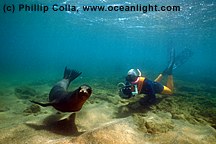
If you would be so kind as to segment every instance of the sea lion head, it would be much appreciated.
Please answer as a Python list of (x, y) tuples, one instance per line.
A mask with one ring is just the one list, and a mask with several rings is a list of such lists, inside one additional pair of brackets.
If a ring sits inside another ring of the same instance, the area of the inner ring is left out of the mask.
[(90, 96), (92, 92), (92, 91), (91, 87), (85, 84), (81, 86), (80, 86), (77, 91), (78, 94), (80, 99), (87, 100)]

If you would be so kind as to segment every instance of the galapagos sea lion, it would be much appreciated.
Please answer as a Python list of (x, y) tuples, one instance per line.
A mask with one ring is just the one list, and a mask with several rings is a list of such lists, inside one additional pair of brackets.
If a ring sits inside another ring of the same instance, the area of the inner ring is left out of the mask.
[(68, 69), (66, 67), (64, 72), (64, 76), (62, 80), (56, 83), (52, 88), (49, 94), (49, 102), (45, 103), (35, 102), (37, 101), (30, 101), (32, 102), (39, 105), (44, 107), (48, 106), (52, 106), (57, 110), (63, 112), (75, 112), (81, 110), (81, 109), (83, 105), (90, 96), (92, 92), (92, 90), (90, 86), (86, 85), (87, 84), (82, 85), (74, 91), (68, 92), (67, 89), (72, 81), (78, 77), (78, 76), (82, 73), (77, 71)]

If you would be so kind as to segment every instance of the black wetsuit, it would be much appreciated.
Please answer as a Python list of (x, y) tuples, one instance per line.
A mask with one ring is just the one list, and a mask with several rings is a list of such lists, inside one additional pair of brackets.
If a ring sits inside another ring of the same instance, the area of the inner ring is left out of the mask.
[(142, 104), (146, 104), (147, 103), (152, 104), (156, 102), (156, 95), (154, 94), (161, 93), (163, 91), (164, 87), (163, 85), (157, 82), (152, 81), (146, 78), (144, 79), (146, 80), (144, 80), (142, 88), (139, 94), (146, 94), (146, 96), (140, 100), (141, 105)]
[[(150, 104), (152, 104), (156, 102), (156, 95), (154, 94), (160, 93), (164, 90), (164, 86), (161, 84), (157, 82), (152, 81), (146, 78), (145, 78), (143, 82), (141, 90), (137, 90), (140, 92), (137, 94), (146, 94), (146, 96), (145, 97), (140, 99), (140, 103), (143, 105)], [(123, 98), (127, 99), (133, 97), (134, 95), (132, 93), (133, 90), (135, 85), (138, 85), (136, 84), (132, 84), (128, 81), (126, 81), (125, 85), (126, 85), (122, 90), (125, 95), (121, 98)]]

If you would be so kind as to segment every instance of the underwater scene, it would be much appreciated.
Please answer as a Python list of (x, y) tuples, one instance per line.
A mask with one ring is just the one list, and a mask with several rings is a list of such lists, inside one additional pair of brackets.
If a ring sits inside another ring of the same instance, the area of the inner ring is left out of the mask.
[(1, 45), (0, 50), (0, 143), (11, 144), (21, 144), (25, 143), (38, 144), (158, 144), (216, 144), (216, 66), (215, 62), (216, 58), (216, 9), (214, 0), (148, 0), (144, 1), (140, 0), (96, 0), (92, 1), (78, 0), (13, 0), (9, 1), (3, 0), (0, 4), (0, 41)]

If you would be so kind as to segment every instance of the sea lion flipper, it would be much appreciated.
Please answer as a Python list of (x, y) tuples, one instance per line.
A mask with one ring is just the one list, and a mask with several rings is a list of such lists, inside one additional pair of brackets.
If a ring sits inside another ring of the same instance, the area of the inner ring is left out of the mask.
[(66, 67), (65, 66), (64, 77), (62, 78), (67, 79), (69, 79), (69, 83), (70, 82), (77, 78), (82, 72), (77, 72), (79, 71), (69, 69)]
[(36, 104), (37, 104), (44, 107), (48, 106), (52, 106), (55, 102), (50, 102), (44, 103), (38, 102), (31, 100), (29, 101)]

